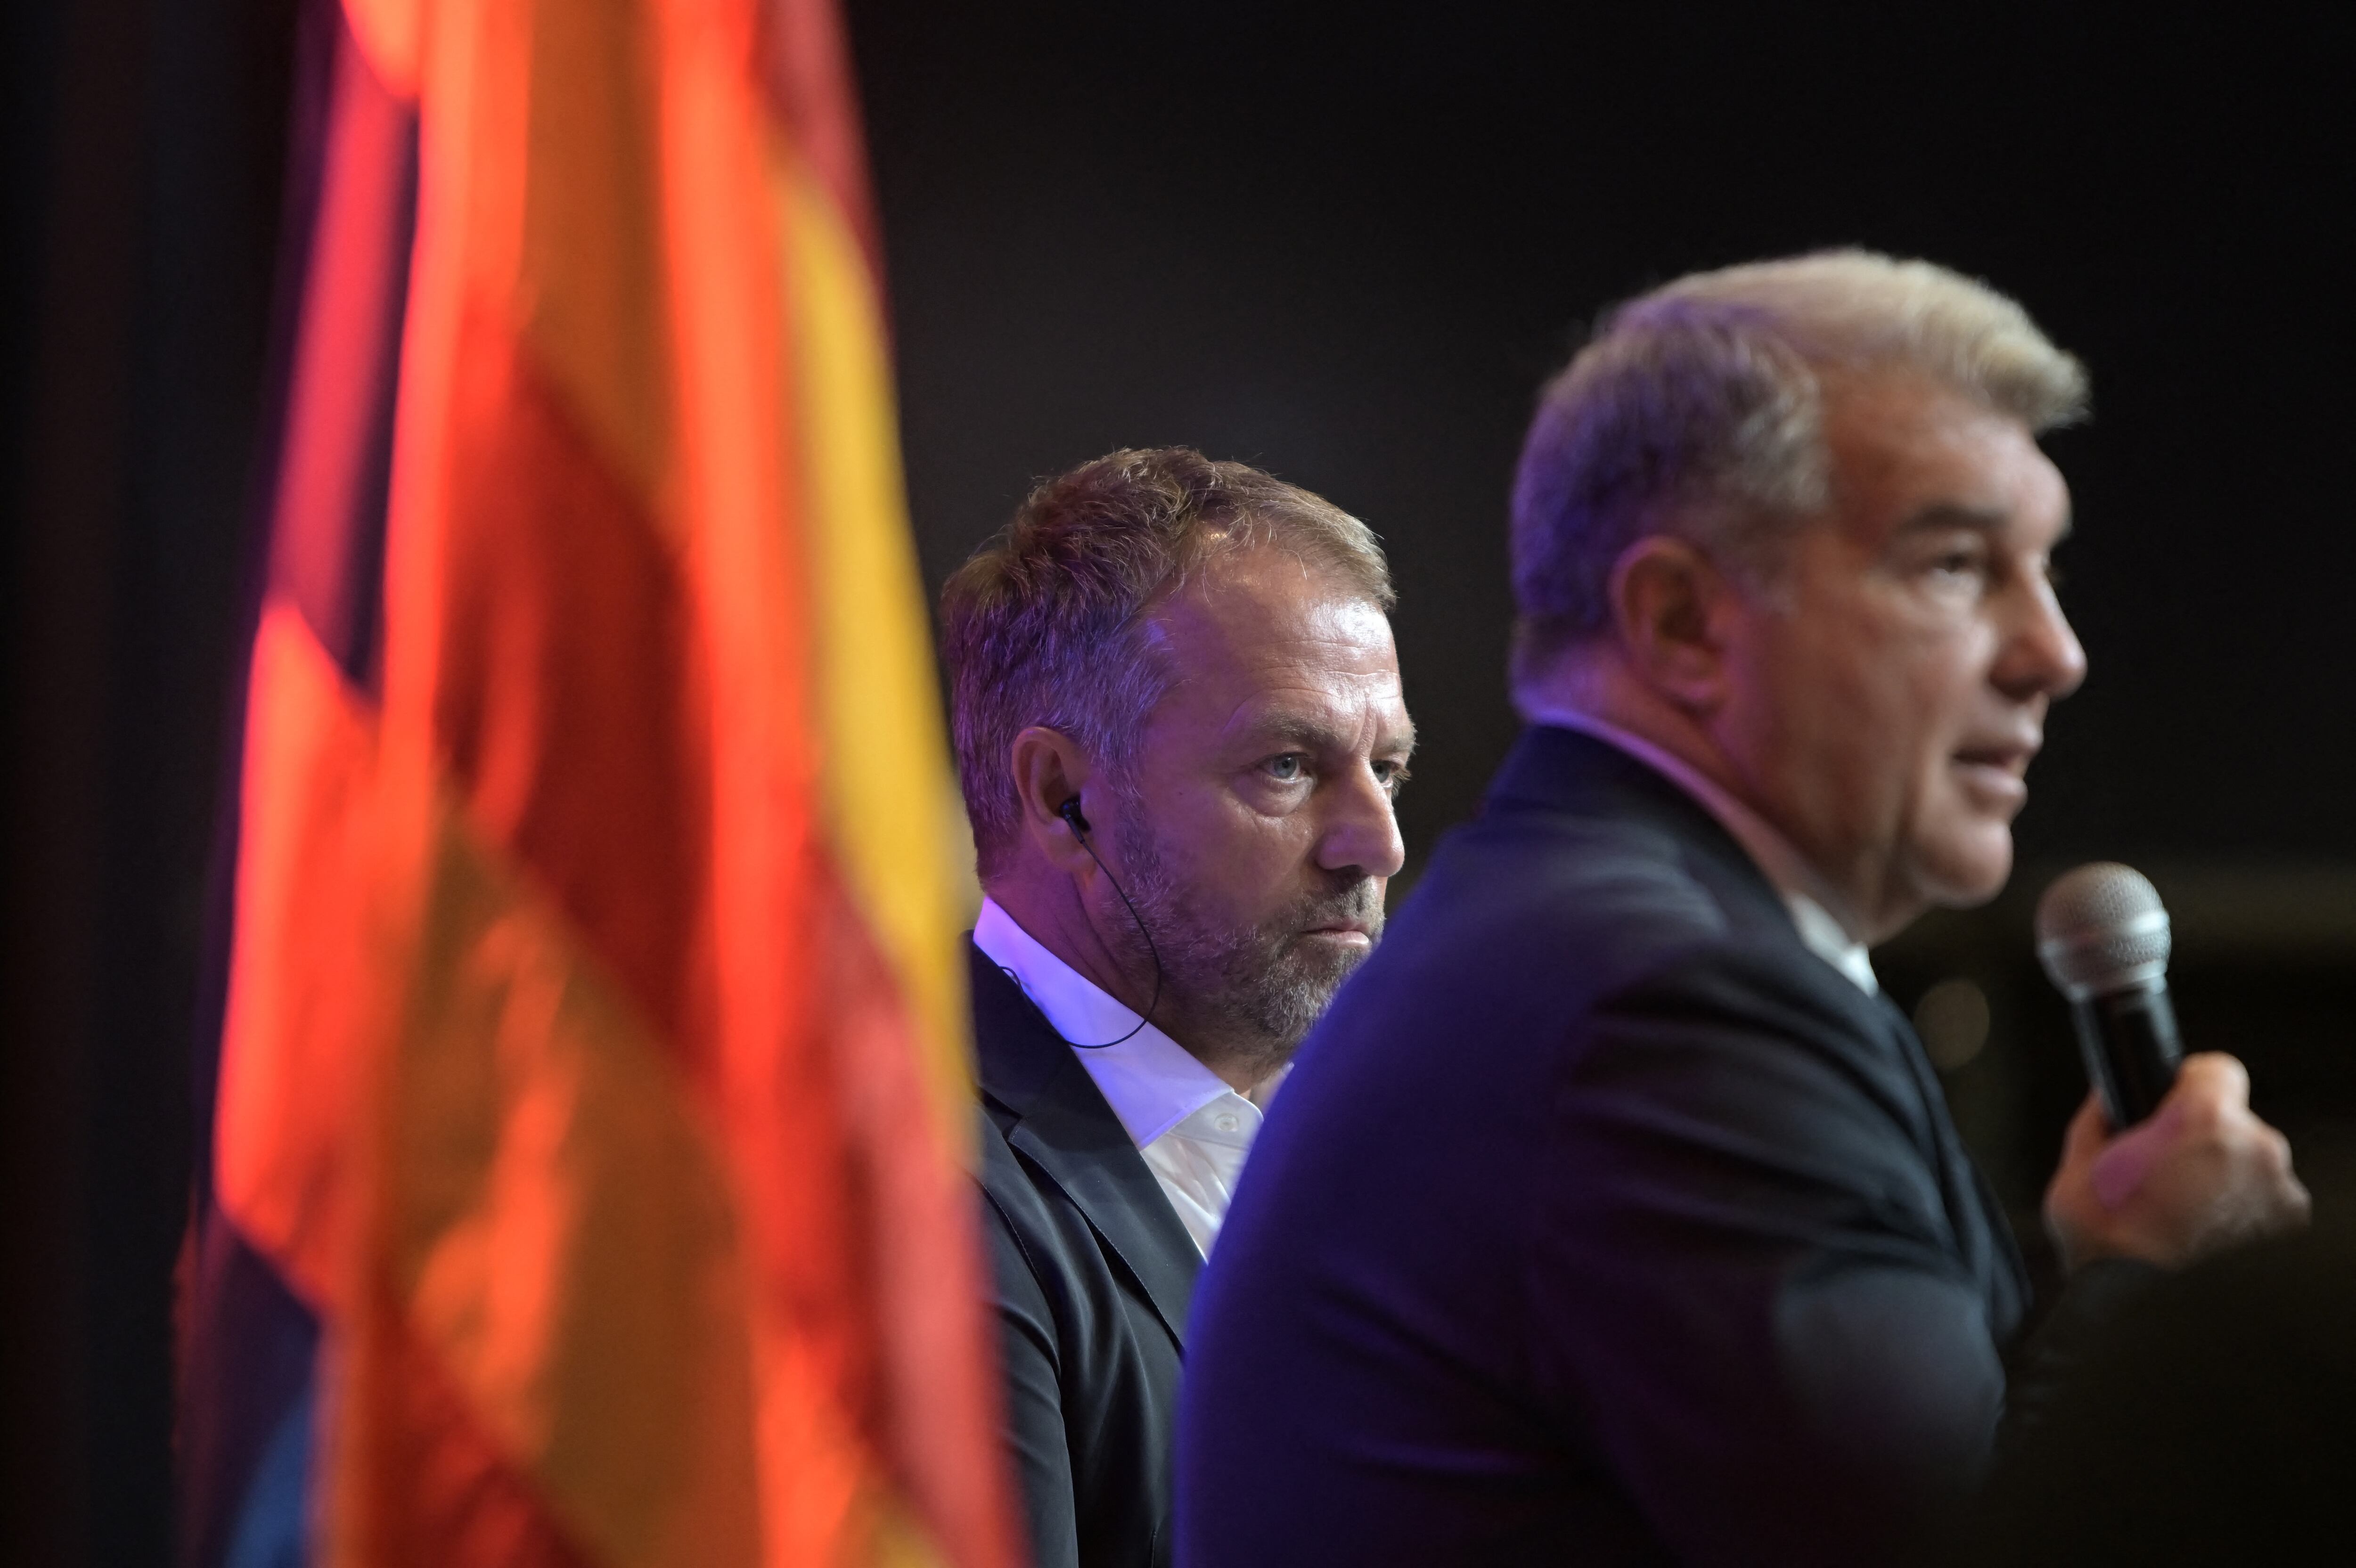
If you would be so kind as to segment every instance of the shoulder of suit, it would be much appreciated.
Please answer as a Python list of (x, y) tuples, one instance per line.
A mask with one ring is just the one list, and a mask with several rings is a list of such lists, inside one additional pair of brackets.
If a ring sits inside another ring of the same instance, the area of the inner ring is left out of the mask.
[(1829, 1023), (1837, 1020), (1877, 1039), (1888, 1032), (1890, 1020), (1883, 1005), (1796, 939), (1756, 930), (1731, 930), (1687, 943), (1662, 944), (1625, 976), (1622, 990), (1655, 986), (1688, 989), (1703, 987), (1728, 998), (1743, 997), (1751, 1006), (1804, 1011)]
[(1764, 880), (1654, 821), (1530, 815), (1502, 824), (1482, 823), (1452, 835), (1404, 908), (1370, 970), (1365, 1005), (1381, 1008), (1461, 973), (1492, 973), (1510, 991), (1537, 987), (1572, 1014), (1660, 976), (1715, 977), (1708, 987), (1723, 1000), (1754, 995), (1762, 1005), (1798, 1008), (1861, 1045), (1882, 1041), (1890, 1031), (1879, 1005), (1807, 948)]
[[(1450, 837), (1403, 915), (1431, 912), (1505, 933), (1539, 931), (1628, 953), (1725, 939), (1758, 922), (1758, 912), (1731, 899), (1679, 835), (1644, 822), (1532, 816), (1505, 822), (1478, 822)], [(1762, 904), (1772, 919), (1782, 912)]]

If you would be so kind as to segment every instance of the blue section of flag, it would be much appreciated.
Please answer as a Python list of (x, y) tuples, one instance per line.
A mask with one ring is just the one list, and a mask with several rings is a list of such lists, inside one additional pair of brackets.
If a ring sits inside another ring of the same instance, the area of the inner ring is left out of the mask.
[(255, 1459), (246, 1493), (233, 1517), (223, 1560), (224, 1568), (303, 1568), (307, 1562), (307, 1500), (315, 1401), (308, 1379), (281, 1414), (276, 1427)]
[(181, 1561), (190, 1568), (243, 1568), (252, 1563), (301, 1568), (307, 1520), (306, 1493), (319, 1328), (316, 1317), (287, 1288), (278, 1275), (216, 1207), (200, 1221), (189, 1285), (190, 1336), (194, 1350), (183, 1371)]

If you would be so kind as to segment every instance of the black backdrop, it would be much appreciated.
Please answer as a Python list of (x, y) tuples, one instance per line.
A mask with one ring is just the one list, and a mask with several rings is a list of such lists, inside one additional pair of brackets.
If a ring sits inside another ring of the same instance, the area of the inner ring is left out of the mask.
[(2356, 661), (2345, 608), (2356, 548), (2338, 476), (2351, 413), (2353, 24), (2264, 7), (2103, 6), (1433, 6), (1383, 23), (1355, 8), (1249, 4), (953, 7), (897, 0), (854, 9), (893, 278), (914, 507), (934, 581), (1008, 514), (1027, 481), (1116, 445), (1182, 442), (1267, 465), (1369, 519), (1392, 549), (1404, 593), (1398, 623), (1410, 702), (1426, 740), (1404, 814), (1414, 846), (1464, 813), (1512, 732), (1500, 679), (1507, 622), (1501, 521), (1507, 477), (1532, 392), (1601, 305), (1693, 267), (1850, 241), (1944, 261), (2013, 293), (2094, 370), (2097, 419), (2052, 443), (2078, 502), (2066, 599), (2093, 657), (2090, 682), (2059, 714), (2021, 834), (2030, 856), (2187, 851), (2356, 856), (2356, 815), (2342, 808), (2356, 726), (2333, 721)]
[[(1842, 241), (1937, 257), (2012, 291), (2094, 370), (2097, 420), (2052, 443), (2078, 497), (2065, 599), (2094, 658), (2089, 685), (2058, 712), (2020, 836), (2040, 863), (2100, 853), (2214, 867), (2304, 866), (2331, 923), (2332, 868), (2356, 864), (2356, 818), (2340, 807), (2356, 734), (2344, 696), (2356, 667), (2345, 587), (2356, 553), (2340, 492), (2351, 396), (2351, 27), (2324, 6), (1448, 6), (1377, 20), (1363, 6), (1232, 3), (962, 5), (857, 0), (850, 5), (886, 232), (913, 508), (932, 582), (1002, 519), (1031, 480), (1117, 445), (1183, 442), (1264, 464), (1365, 517), (1387, 539), (1404, 592), (1397, 627), (1424, 748), (1403, 814), (1414, 854), (1468, 810), (1506, 741), (1502, 498), (1528, 397), (1600, 305), (1690, 267)], [(11, 1563), (162, 1561), (167, 1550), (169, 1271), (185, 1200), (187, 1045), (226, 694), (233, 675), (244, 469), (266, 320), (290, 0), (77, 0), (9, 7), (5, 351), (8, 834), (0, 1139), (7, 1265), (2, 1556)], [(1959, 1077), (1959, 1106), (2020, 1147), (2019, 1094)], [(1889, 973), (1926, 982), (1988, 937), (1952, 927), (1941, 954), (1894, 955)], [(2229, 1028), (2239, 982), (2216, 981), (2187, 1008)], [(2313, 972), (2348, 955), (2292, 920)]]

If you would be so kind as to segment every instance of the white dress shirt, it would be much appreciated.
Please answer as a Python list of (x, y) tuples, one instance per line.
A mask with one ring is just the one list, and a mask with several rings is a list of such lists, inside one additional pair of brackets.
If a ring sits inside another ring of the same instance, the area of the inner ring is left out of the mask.
[(1255, 1091), (1258, 1102), (1238, 1093), (1157, 1027), (1147, 1023), (1033, 938), (993, 900), (984, 898), (972, 934), (976, 946), (1020, 986), (1076, 1053), (1145, 1160), (1194, 1242), (1207, 1258), (1246, 1158), (1282, 1072)]
[(1871, 997), (1879, 991), (1868, 950), (1831, 912), (1832, 898), (1820, 877), (1784, 837), (1756, 813), (1683, 760), (1644, 739), (1584, 712), (1536, 700), (1524, 700), (1519, 706), (1528, 722), (1575, 731), (1612, 745), (1665, 776), (1708, 811), (1746, 850), (1781, 896), (1804, 944)]

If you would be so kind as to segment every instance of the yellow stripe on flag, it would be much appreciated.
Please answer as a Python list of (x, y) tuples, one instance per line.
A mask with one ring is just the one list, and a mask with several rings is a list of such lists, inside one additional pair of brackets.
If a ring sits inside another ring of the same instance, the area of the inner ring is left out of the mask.
[(760, 1531), (744, 1270), (728, 1185), (715, 1146), (656, 1039), (545, 901), (448, 807), (441, 820), (413, 990), (391, 1081), (391, 1281), (455, 1383), (573, 1537), (610, 1568), (690, 1567), (757, 1561)]
[(772, 181), (798, 387), (794, 400), (808, 489), (827, 827), (847, 889), (909, 999), (948, 1147), (962, 1151), (970, 1147), (971, 1075), (966, 1051), (966, 995), (959, 944), (949, 939), (962, 912), (957, 869), (969, 851), (961, 823), (941, 784), (951, 775), (933, 669), (931, 641), (907, 517), (884, 321), (867, 261), (830, 195), (788, 146), (773, 156)]

